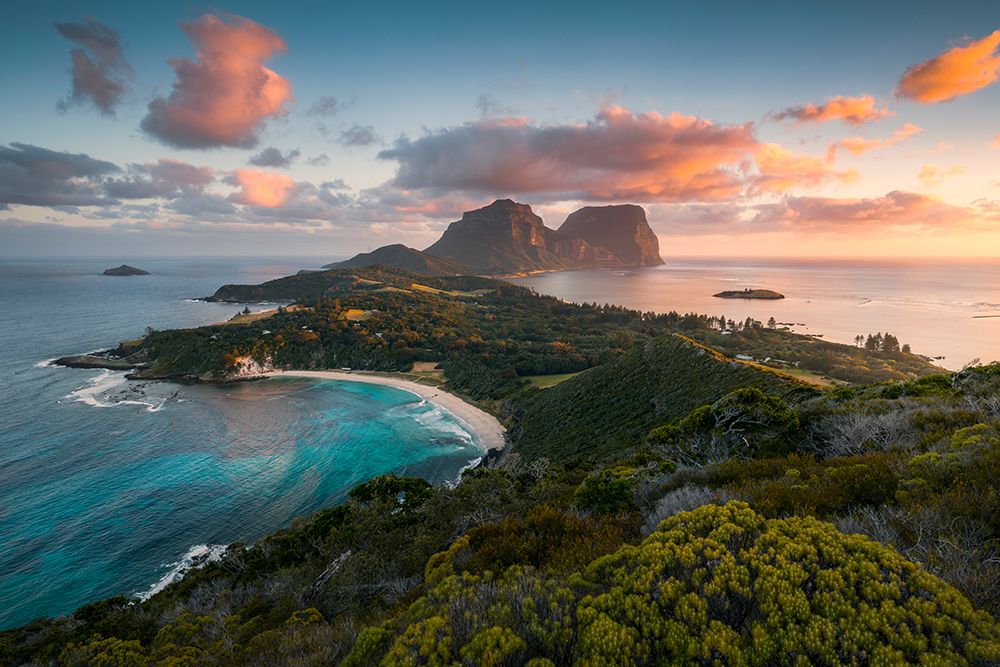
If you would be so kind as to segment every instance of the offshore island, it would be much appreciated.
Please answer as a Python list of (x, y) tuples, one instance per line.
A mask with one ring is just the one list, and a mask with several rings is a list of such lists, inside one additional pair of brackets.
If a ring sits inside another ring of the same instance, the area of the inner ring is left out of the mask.
[(749, 299), (774, 300), (785, 299), (784, 295), (776, 291), (764, 289), (753, 289), (747, 288), (743, 290), (733, 290), (723, 291), (712, 295), (717, 298), (732, 299)]

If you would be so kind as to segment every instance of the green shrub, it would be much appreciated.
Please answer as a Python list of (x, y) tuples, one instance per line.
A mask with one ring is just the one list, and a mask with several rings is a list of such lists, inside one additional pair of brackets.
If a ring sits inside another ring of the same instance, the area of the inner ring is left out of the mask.
[(444, 665), (519, 664), (529, 659), (579, 665), (830, 665), (853, 664), (989, 665), (1000, 659), (1000, 625), (985, 612), (975, 610), (962, 594), (889, 548), (860, 535), (844, 535), (829, 524), (811, 518), (765, 519), (744, 503), (731, 502), (723, 506), (707, 506), (669, 518), (639, 546), (627, 546), (594, 561), (581, 573), (563, 579), (515, 566), (503, 574), (453, 575), (441, 580), (397, 619), (395, 639), (379, 665), (432, 664)]
[(619, 477), (609, 470), (587, 477), (577, 490), (575, 494), (575, 502), (577, 507), (584, 511), (599, 515), (633, 511), (636, 509), (633, 497), (633, 488), (631, 480), (626, 477)]
[(526, 565), (540, 570), (565, 573), (580, 569), (596, 557), (611, 552), (623, 543), (623, 524), (616, 520), (602, 522), (592, 517), (584, 517), (568, 514), (548, 506), (533, 509), (526, 519), (508, 518), (501, 522), (488, 524), (474, 528), (457, 540), (446, 550), (431, 557), (425, 571), (425, 580), (432, 585), (449, 576), (465, 572), (480, 573), (487, 571), (501, 572), (514, 565)]
[(660, 445), (665, 455), (686, 463), (702, 463), (714, 460), (722, 460), (732, 456), (751, 457), (771, 457), (784, 455), (794, 450), (801, 433), (798, 415), (780, 398), (768, 395), (756, 388), (742, 388), (729, 393), (714, 403), (696, 408), (675, 422), (652, 430), (646, 438), (651, 444)]

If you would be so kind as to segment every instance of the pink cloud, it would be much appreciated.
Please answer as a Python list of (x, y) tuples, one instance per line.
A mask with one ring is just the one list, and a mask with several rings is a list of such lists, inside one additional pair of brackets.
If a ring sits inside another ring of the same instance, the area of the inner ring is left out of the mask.
[(901, 77), (895, 93), (899, 97), (906, 98), (925, 104), (943, 102), (974, 92), (995, 82), (1000, 78), (1000, 29), (979, 40), (972, 41), (964, 46), (957, 46), (929, 60), (908, 69)]
[(537, 125), (526, 119), (488, 119), (431, 132), (415, 140), (399, 139), (392, 148), (379, 152), (379, 158), (400, 163), (391, 185), (400, 190), (425, 190), (433, 193), (462, 192), (488, 196), (501, 195), (529, 196), (536, 202), (567, 200), (716, 201), (732, 199), (752, 190), (782, 191), (793, 186), (809, 187), (844, 175), (831, 168), (829, 159), (800, 156), (770, 144), (761, 144), (754, 136), (752, 124), (722, 125), (696, 117), (679, 114), (637, 113), (615, 106), (605, 107), (590, 122), (564, 125)]
[(285, 105), (292, 100), (290, 82), (262, 64), (287, 49), (284, 40), (271, 30), (251, 20), (233, 15), (206, 15), (196, 21), (182, 22), (181, 27), (192, 43), (197, 53), (197, 60), (175, 59), (169, 62), (177, 74), (172, 91), (167, 98), (158, 97), (149, 104), (149, 112), (142, 122), (142, 129), (164, 143), (183, 148), (206, 148), (228, 146), (245, 148), (254, 146), (266, 119), (285, 113)]
[(232, 174), (231, 183), (239, 187), (240, 191), (229, 196), (229, 200), (237, 203), (264, 208), (279, 208), (287, 204), (295, 193), (296, 185), (295, 181), (287, 175), (271, 172), (266, 172), (250, 169), (236, 169)]
[(854, 154), (861, 154), (870, 150), (881, 148), (888, 148), (904, 141), (922, 132), (922, 128), (912, 124), (906, 124), (889, 137), (885, 139), (878, 139), (868, 140), (861, 137), (849, 137), (839, 141), (835, 145), (848, 151)]
[(894, 115), (887, 108), (879, 107), (874, 97), (870, 95), (865, 95), (856, 97), (842, 96), (830, 97), (825, 103), (817, 105), (812, 102), (784, 109), (771, 115), (777, 120), (794, 119), (800, 122), (824, 122), (838, 120), (854, 125), (859, 125)]
[(791, 197), (779, 204), (760, 206), (754, 222), (763, 226), (773, 225), (784, 226), (806, 226), (822, 230), (855, 233), (861, 228), (867, 229), (874, 228), (901, 227), (935, 229), (945, 226), (954, 226), (973, 222), (981, 217), (978, 211), (948, 204), (934, 196), (902, 191), (892, 191), (881, 197), (862, 198)]
[(995, 149), (1000, 149), (1000, 133), (998, 133), (991, 143), (990, 146)]

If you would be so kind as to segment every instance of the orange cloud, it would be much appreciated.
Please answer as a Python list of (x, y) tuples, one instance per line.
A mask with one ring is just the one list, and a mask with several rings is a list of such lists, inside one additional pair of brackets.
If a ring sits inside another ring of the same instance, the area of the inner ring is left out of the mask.
[(825, 103), (818, 105), (812, 103), (791, 107), (772, 114), (773, 119), (780, 120), (791, 118), (801, 122), (824, 122), (838, 120), (854, 125), (859, 125), (894, 115), (886, 108), (880, 108), (872, 95), (864, 95), (855, 97), (837, 96), (829, 98)]
[(1000, 149), (1000, 133), (998, 133), (991, 143), (991, 147), (995, 149)]
[(899, 97), (907, 98), (925, 104), (943, 102), (974, 92), (995, 82), (1000, 78), (1000, 54), (996, 53), (1000, 45), (1000, 29), (979, 40), (970, 42), (965, 46), (955, 47), (927, 61), (910, 68), (902, 75), (895, 93)]
[(809, 187), (847, 175), (831, 168), (831, 159), (796, 155), (774, 144), (761, 144), (755, 137), (752, 124), (722, 125), (684, 114), (637, 113), (622, 107), (608, 106), (587, 123), (539, 126), (524, 118), (483, 120), (432, 132), (415, 140), (401, 138), (390, 149), (379, 152), (379, 159), (398, 161), (399, 167), (391, 185), (398, 191), (452, 192), (492, 196), (529, 196), (536, 202), (574, 200), (604, 201), (625, 200), (673, 202), (730, 200), (754, 190), (781, 191), (797, 186)]
[(945, 168), (940, 168), (933, 165), (925, 164), (922, 168), (918, 175), (918, 179), (926, 186), (934, 186), (939, 185), (949, 178), (961, 174), (966, 170), (961, 165), (955, 165)]
[(849, 137), (839, 141), (835, 145), (845, 149), (854, 154), (861, 154), (870, 150), (878, 148), (885, 148), (893, 146), (922, 132), (922, 128), (912, 124), (906, 124), (886, 139), (878, 139), (868, 140), (861, 137)]
[(236, 203), (265, 208), (278, 208), (284, 206), (294, 195), (296, 184), (294, 180), (287, 175), (271, 172), (266, 172), (250, 169), (237, 169), (232, 173), (232, 177), (229, 182), (239, 187), (240, 191), (229, 196), (229, 200)]
[(158, 97), (149, 104), (149, 112), (142, 122), (142, 129), (164, 143), (181, 148), (205, 148), (227, 146), (247, 148), (255, 145), (264, 122), (270, 117), (283, 114), (286, 104), (292, 100), (290, 82), (262, 64), (287, 49), (284, 40), (271, 30), (248, 19), (233, 15), (206, 15), (196, 21), (182, 22), (181, 27), (193, 44), (197, 53), (197, 60), (175, 59), (169, 62), (177, 74), (172, 91), (168, 98)]
[(784, 192), (795, 187), (815, 187), (830, 181), (850, 182), (857, 179), (857, 173), (853, 171), (838, 171), (832, 168), (833, 154), (829, 154), (823, 158), (795, 154), (777, 144), (764, 144), (756, 150), (755, 159), (760, 174), (755, 179), (753, 190), (757, 191), (772, 192)]

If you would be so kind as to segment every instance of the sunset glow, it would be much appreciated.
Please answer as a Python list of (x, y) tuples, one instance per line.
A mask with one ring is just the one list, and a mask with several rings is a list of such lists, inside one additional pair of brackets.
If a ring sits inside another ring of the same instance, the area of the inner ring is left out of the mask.
[[(646, 206), (667, 255), (756, 254), (993, 255), (1000, 246), (1000, 171), (996, 158), (1000, 142), (1000, 17), (971, 11), (926, 18), (904, 43), (901, 30), (844, 37), (857, 54), (829, 57), (836, 45), (815, 20), (773, 16), (755, 37), (699, 32), (698, 47), (711, 55), (702, 61), (682, 55), (690, 40), (680, 28), (696, 16), (674, 16), (676, 39), (651, 41), (642, 57), (623, 47), (594, 56), (603, 69), (563, 64), (550, 39), (560, 18), (540, 15), (530, 29), (509, 31), (503, 49), (478, 48), (466, 63), (468, 35), (425, 24), (446, 62), (454, 62), (452, 75), (442, 78), (419, 49), (409, 51), (383, 32), (401, 29), (364, 23), (353, 34), (327, 39), (310, 28), (324, 22), (295, 19), (276, 11), (233, 7), (204, 14), (163, 6), (145, 15), (107, 11), (81, 17), (69, 6), (51, 16), (38, 10), (3, 48), (27, 69), (4, 72), (0, 158), (0, 245), (8, 253), (36, 253), (65, 238), (67, 252), (81, 247), (154, 247), (136, 240), (198, 238), (201, 252), (249, 252), (263, 248), (348, 254), (392, 240), (423, 248), (462, 212), (498, 197), (513, 197), (557, 217), (584, 204), (634, 203)], [(814, 50), (783, 48), (780, 56), (748, 55), (793, 24)], [(844, 225), (843, 212), (866, 202), (898, 202), (865, 207), (866, 226)], [(804, 216), (775, 213), (799, 210), (803, 201), (824, 201)], [(935, 203), (917, 207), (892, 193), (907, 193)], [(376, 41), (395, 46), (377, 57)], [(584, 35), (601, 21), (579, 25)], [(752, 71), (753, 87), (740, 83)]]

